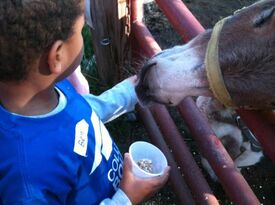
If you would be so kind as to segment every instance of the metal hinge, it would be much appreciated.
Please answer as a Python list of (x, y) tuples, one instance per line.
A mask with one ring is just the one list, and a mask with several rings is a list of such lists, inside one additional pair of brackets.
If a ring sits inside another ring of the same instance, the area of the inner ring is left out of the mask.
[(130, 35), (131, 29), (131, 5), (130, 1), (131, 2), (130, 0), (126, 0), (125, 15), (126, 20), (125, 21), (125, 33), (128, 37)]
[(235, 116), (236, 122), (242, 133), (245, 138), (250, 141), (252, 151), (258, 152), (263, 150), (262, 149), (261, 145), (254, 134), (251, 131), (245, 124), (241, 119), (240, 116), (236, 116), (236, 118)]

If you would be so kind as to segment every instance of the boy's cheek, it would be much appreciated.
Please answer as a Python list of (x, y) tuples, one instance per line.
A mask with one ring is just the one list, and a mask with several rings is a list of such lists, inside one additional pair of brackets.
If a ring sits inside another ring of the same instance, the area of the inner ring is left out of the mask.
[(76, 57), (72, 63), (68, 68), (67, 70), (71, 73), (79, 66), (82, 60), (84, 53), (84, 48), (83, 45), (79, 53)]

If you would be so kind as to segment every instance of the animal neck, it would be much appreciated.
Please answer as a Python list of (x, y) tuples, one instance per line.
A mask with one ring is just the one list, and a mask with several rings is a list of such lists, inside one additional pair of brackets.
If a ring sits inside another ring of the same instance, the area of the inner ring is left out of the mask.
[[(188, 95), (191, 96), (206, 96), (213, 97), (213, 94), (210, 88), (210, 85), (208, 80), (206, 68), (205, 61), (204, 62), (206, 52), (207, 44), (211, 36), (212, 30), (207, 30), (204, 34), (200, 35), (185, 45), (188, 49), (185, 50), (185, 52), (191, 52), (190, 56), (194, 56), (195, 59), (193, 64), (189, 70), (187, 70), (185, 82), (186, 82), (189, 89)], [(191, 57), (187, 58), (186, 59), (185, 65), (189, 63), (190, 62), (190, 58)]]

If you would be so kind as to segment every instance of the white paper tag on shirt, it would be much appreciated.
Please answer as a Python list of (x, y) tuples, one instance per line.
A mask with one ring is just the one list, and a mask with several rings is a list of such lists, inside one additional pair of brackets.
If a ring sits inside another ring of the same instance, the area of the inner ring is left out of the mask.
[(82, 156), (86, 157), (88, 141), (88, 132), (89, 126), (87, 122), (84, 119), (82, 120), (76, 124), (75, 131), (75, 139), (74, 148), (74, 152)]

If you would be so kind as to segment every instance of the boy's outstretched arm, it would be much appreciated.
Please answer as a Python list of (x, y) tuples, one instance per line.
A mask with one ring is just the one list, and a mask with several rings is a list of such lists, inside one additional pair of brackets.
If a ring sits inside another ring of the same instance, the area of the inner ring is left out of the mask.
[(130, 77), (119, 83), (112, 88), (97, 96), (91, 94), (87, 95), (83, 95), (83, 96), (101, 120), (101, 121), (105, 123), (110, 121), (114, 119), (127, 112), (134, 110), (135, 106), (137, 102), (137, 97), (135, 91), (135, 86), (137, 78), (135, 75)]

